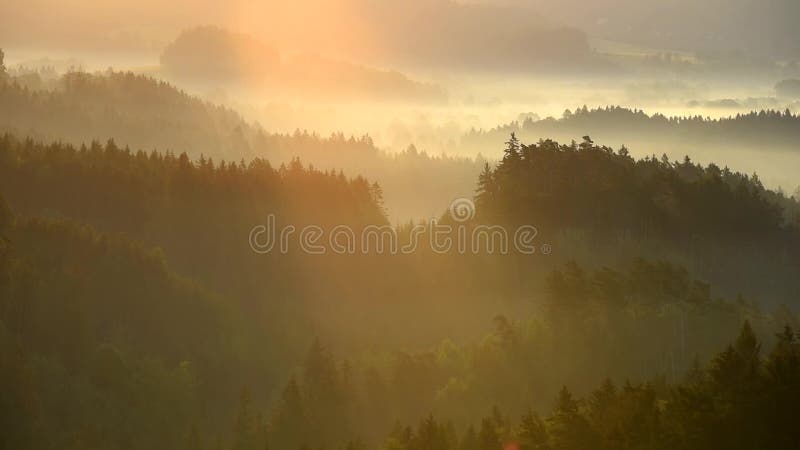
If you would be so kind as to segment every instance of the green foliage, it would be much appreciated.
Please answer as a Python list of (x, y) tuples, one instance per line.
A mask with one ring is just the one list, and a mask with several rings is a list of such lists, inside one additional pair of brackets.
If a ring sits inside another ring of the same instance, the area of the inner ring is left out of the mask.
[[(540, 120), (527, 118), (523, 121), (516, 121), (487, 130), (473, 130), (462, 137), (462, 144), (471, 149), (483, 150), (511, 133), (519, 137), (547, 136), (560, 139), (583, 135), (602, 136), (604, 140), (612, 139), (647, 148), (656, 146), (665, 149), (680, 144), (684, 148), (700, 150), (717, 146), (753, 148), (758, 151), (768, 152), (778, 148), (792, 148), (800, 136), (797, 127), (800, 117), (787, 110), (759, 110), (728, 117), (716, 118), (705, 117), (699, 114), (686, 116), (668, 116), (658, 113), (650, 115), (641, 110), (615, 106), (600, 107), (591, 109), (584, 106), (573, 111), (567, 109), (561, 118), (548, 117)], [(781, 88), (781, 93), (790, 98), (793, 91)], [(790, 88), (791, 82), (785, 86)]]
[[(513, 133), (505, 157), (492, 174), (484, 173), (477, 201), (490, 209), (483, 212), (487, 217), (515, 222), (536, 223), (548, 228), (584, 228), (611, 233), (627, 232), (637, 236), (659, 236), (673, 238), (685, 238), (690, 234), (706, 236), (712, 233), (721, 237), (737, 237), (782, 234), (786, 227), (780, 206), (771, 200), (756, 177), (724, 171), (713, 165), (704, 168), (687, 160), (681, 163), (665, 162), (652, 157), (637, 161), (613, 152), (610, 148), (596, 146), (587, 136), (582, 144), (562, 145), (549, 140), (521, 147)], [(496, 193), (491, 201), (484, 196)]]
[[(380, 180), (394, 216), (404, 219), (437, 213), (450, 201), (453, 190), (469, 190), (483, 163), (484, 159), (433, 155), (410, 146), (406, 151), (391, 154), (381, 151), (369, 136), (355, 137), (335, 132), (326, 138), (301, 129), (289, 134), (267, 132), (260, 125), (250, 123), (233, 111), (189, 95), (172, 85), (150, 77), (131, 73), (110, 71), (101, 73), (70, 72), (44, 84), (38, 77), (34, 82), (20, 75), (13, 77), (11, 83), (0, 84), (0, 132), (20, 132), (41, 139), (54, 139), (77, 146), (97, 140), (103, 142), (113, 138), (118, 145), (148, 152), (157, 149), (175, 154), (186, 153), (192, 161), (204, 157), (218, 163), (222, 160), (237, 162), (243, 159), (266, 158), (277, 167), (299, 157), (319, 168), (343, 172), (352, 177), (359, 175)], [(446, 191), (440, 186), (454, 186)]]
[(233, 441), (232, 450), (261, 450), (262, 447), (259, 441), (258, 428), (250, 394), (248, 390), (244, 389), (241, 394), (239, 408), (236, 418), (233, 434)]
[[(502, 262), (481, 256), (465, 259), (418, 254), (396, 259), (369, 255), (314, 259), (303, 256), (256, 258), (246, 244), (247, 231), (271, 211), (293, 224), (386, 224), (380, 187), (359, 178), (306, 168), (297, 160), (276, 169), (260, 158), (248, 164), (192, 160), (185, 154), (130, 152), (111, 141), (79, 148), (61, 144), (46, 145), (5, 135), (0, 141), (0, 185), (18, 216), (0, 208), (5, 244), (0, 251), (0, 381), (13, 389), (1, 397), (0, 420), (2, 444), (14, 448), (231, 448), (235, 449), (374, 448), (381, 441), (387, 450), (612, 449), (793, 447), (798, 440), (790, 417), (797, 399), (800, 354), (794, 330), (786, 328), (770, 353), (762, 354), (759, 339), (775, 327), (797, 322), (791, 310), (765, 313), (743, 298), (725, 302), (710, 285), (674, 262), (637, 259), (610, 268), (569, 262), (550, 271), (540, 291), (517, 279), (532, 267), (527, 261)], [(793, 243), (797, 235), (757, 179), (698, 166), (653, 159), (638, 161), (595, 145), (588, 136), (579, 144), (560, 146), (548, 140), (529, 147), (511, 139), (505, 161), (481, 175), (478, 201), (484, 217), (513, 223), (547, 217), (552, 227), (587, 229), (598, 235), (620, 232), (677, 246), (693, 233), (717, 239), (772, 239), (771, 245)], [(487, 310), (513, 310), (523, 304), (531, 319), (492, 314), (494, 329), (481, 341), (458, 345), (449, 340), (433, 349), (389, 351), (392, 338), (408, 346), (456, 334), (447, 328)], [(312, 327), (347, 356), (338, 362), (320, 338), (301, 357)], [(720, 354), (728, 337), (744, 322), (739, 338)], [(350, 342), (359, 340), (376, 344), (371, 353)], [(719, 208), (698, 203), (694, 195), (718, 202)], [(610, 381), (591, 391), (602, 379), (631, 380), (618, 386)], [(403, 332), (389, 338), (388, 325)], [(237, 399), (239, 386), (253, 387)]]
[[(257, 339), (237, 325), (242, 322), (237, 313), (211, 294), (173, 273), (160, 253), (122, 236), (106, 235), (69, 222), (38, 219), (18, 220), (8, 231), (9, 246), (0, 251), (0, 374), (10, 396), (2, 395), (3, 411), (16, 411), (0, 420), (1, 434), (12, 448), (87, 446), (178, 446), (190, 424), (209, 419), (200, 410), (201, 399), (211, 399), (211, 392), (226, 393), (230, 391), (217, 381), (220, 371), (232, 371), (225, 377), (234, 381), (239, 373), (260, 373), (266, 381), (271, 376), (258, 359), (241, 362), (231, 341)], [(218, 414), (226, 418), (231, 410), (227, 400), (215, 404)]]
[[(505, 448), (536, 449), (702, 449), (795, 448), (800, 435), (791, 424), (791, 414), (786, 415), (800, 388), (800, 375), (797, 371), (798, 352), (793, 330), (785, 329), (768, 359), (759, 358), (757, 350), (760, 346), (749, 324), (745, 322), (735, 343), (716, 357), (707, 369), (700, 369), (700, 375), (664, 388), (656, 388), (657, 383), (626, 384), (620, 389), (608, 380), (585, 399), (576, 399), (565, 386), (557, 396), (554, 409), (546, 419), (541, 419), (533, 412), (524, 413), (508, 442), (500, 438), (497, 411), (481, 420), (481, 431), (477, 434), (471, 425), (464, 430), (460, 449), (498, 449), (505, 442)], [(747, 363), (732, 366), (722, 362), (730, 360), (731, 350)], [(745, 384), (731, 385), (728, 376), (719, 376), (722, 370)], [(389, 439), (389, 443), (403, 442), (396, 432)], [(435, 418), (429, 417), (423, 424), (435, 423)], [(778, 364), (782, 367), (780, 376), (774, 371)], [(407, 448), (388, 444), (385, 448)], [(413, 431), (406, 430), (413, 437)]]
[[(739, 292), (791, 301), (798, 287), (793, 267), (800, 265), (797, 255), (785, 250), (800, 246), (800, 228), (792, 215), (800, 209), (800, 204), (780, 193), (765, 189), (757, 177), (721, 169), (713, 164), (703, 167), (687, 158), (679, 163), (650, 156), (639, 161), (605, 146), (597, 146), (587, 135), (582, 143), (563, 145), (549, 139), (528, 145), (516, 144), (513, 136), (505, 157), (495, 169), (486, 168), (480, 176), (476, 200), (479, 223), (508, 225), (534, 225), (538, 231), (537, 238), (559, 241), (561, 255), (583, 255), (587, 263), (602, 265), (617, 261), (620, 255), (635, 257), (645, 254), (665, 255), (687, 267), (690, 271), (720, 286), (733, 289), (729, 296)], [(702, 298), (702, 286), (689, 286)], [(605, 280), (608, 289), (614, 289), (614, 280)], [(516, 145), (522, 149), (516, 157)]]

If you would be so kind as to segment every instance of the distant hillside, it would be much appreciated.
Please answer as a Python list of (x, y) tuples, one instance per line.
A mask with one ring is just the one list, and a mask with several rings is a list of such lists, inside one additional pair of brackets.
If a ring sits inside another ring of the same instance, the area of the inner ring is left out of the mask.
[(28, 134), (48, 139), (56, 139), (75, 144), (87, 143), (95, 139), (104, 141), (112, 138), (138, 149), (152, 150), (156, 148), (178, 152), (187, 151), (194, 155), (205, 154), (216, 158), (225, 157), (236, 160), (252, 154), (249, 140), (256, 130), (243, 121), (239, 115), (228, 109), (211, 104), (190, 96), (168, 84), (143, 76), (130, 73), (116, 72), (95, 75), (82, 72), (70, 72), (61, 77), (45, 90), (33, 90), (22, 87), (13, 80), (7, 83), (0, 82), (0, 129)]
[(800, 4), (794, 0), (708, 0), (704, 1), (684, 0), (675, 0), (667, 2), (656, 0), (594, 0), (589, 2), (582, 0), (479, 0), (483, 3), (515, 5), (527, 7), (557, 21), (574, 26), (579, 26), (592, 35), (660, 48), (718, 52), (732, 52), (741, 51), (754, 56), (767, 56), (775, 58), (800, 58), (800, 44), (798, 40), (796, 25), (800, 20)]
[(529, 118), (521, 122), (515, 122), (487, 131), (474, 131), (465, 136), (464, 142), (471, 145), (476, 140), (497, 142), (498, 138), (511, 132), (544, 137), (560, 137), (567, 135), (575, 137), (578, 132), (596, 137), (613, 135), (615, 141), (621, 137), (631, 142), (651, 140), (657, 142), (666, 141), (696, 145), (731, 144), (756, 147), (765, 151), (773, 150), (777, 147), (793, 148), (800, 139), (800, 116), (788, 111), (762, 110), (718, 119), (695, 116), (670, 117), (657, 113), (650, 115), (640, 110), (633, 110), (618, 106), (612, 106), (589, 109), (584, 106), (573, 111), (566, 110), (561, 118), (549, 118), (538, 120)]
[(205, 26), (187, 30), (183, 32), (163, 50), (160, 60), (163, 70), (173, 76), (186, 79), (202, 79), (237, 82), (235, 81), (258, 80), (270, 75), (279, 70), (280, 64), (280, 57), (277, 51), (269, 46), (246, 34), (229, 32), (215, 27)]
[[(633, 158), (624, 147), (618, 150), (595, 144), (587, 135), (580, 143), (560, 144), (550, 139), (523, 145), (513, 134), (506, 144), (505, 156), (496, 168), (486, 167), (480, 177), (477, 199), (479, 219), (488, 223), (535, 224), (541, 235), (563, 235), (562, 252), (573, 255), (588, 252), (586, 257), (603, 263), (628, 252), (643, 254), (668, 254), (687, 265), (690, 271), (719, 286), (732, 287), (746, 295), (772, 295), (785, 298), (795, 297), (800, 291), (795, 275), (800, 265), (796, 250), (800, 245), (800, 202), (781, 193), (766, 189), (758, 178), (712, 164), (705, 166), (693, 163), (689, 157), (675, 162), (666, 157)], [(739, 282), (745, 277), (752, 277), (746, 287)]]
[(376, 2), (364, 0), (353, 0), (366, 35), (373, 41), (374, 54), (365, 52), (372, 57), (398, 61), (408, 64), (447, 69), (470, 69), (482, 72), (504, 71), (543, 72), (548, 71), (607, 70), (611, 67), (593, 56), (586, 36), (581, 27), (567, 27), (547, 20), (545, 12), (511, 6), (469, 4), (465, 2), (416, 0), (406, 1), (395, 0)]
[(281, 58), (278, 51), (249, 35), (231, 32), (220, 28), (206, 26), (186, 30), (167, 46), (161, 56), (162, 69), (165, 75), (177, 80), (212, 83), (245, 84), (252, 88), (260, 88), (277, 94), (313, 98), (335, 98), (416, 101), (443, 101), (446, 97), (444, 90), (437, 86), (415, 81), (398, 72), (385, 71), (317, 56), (304, 55)]
[[(800, 152), (797, 147), (800, 137), (800, 116), (787, 111), (765, 110), (718, 119), (706, 118), (700, 116), (668, 117), (657, 113), (650, 115), (641, 111), (615, 106), (589, 109), (584, 106), (573, 111), (567, 110), (561, 118), (529, 119), (514, 122), (489, 130), (473, 130), (462, 137), (460, 148), (466, 152), (487, 152), (487, 147), (495, 147), (513, 132), (521, 139), (531, 142), (549, 138), (567, 142), (588, 135), (595, 140), (617, 147), (625, 146), (638, 157), (665, 154), (674, 159), (680, 159), (687, 155), (698, 161), (717, 164), (741, 171), (755, 172), (773, 188), (781, 187), (793, 191), (800, 183), (795, 167), (800, 163)], [(771, 159), (759, 157), (769, 154)]]
[(356, 138), (338, 134), (326, 137), (303, 131), (288, 135), (266, 132), (260, 125), (248, 123), (234, 111), (193, 97), (164, 82), (149, 77), (119, 72), (96, 74), (71, 72), (37, 90), (24, 87), (21, 80), (12, 77), (9, 82), (0, 81), (0, 130), (50, 140), (58, 140), (78, 146), (96, 141), (105, 142), (111, 138), (121, 147), (129, 147), (134, 150), (184, 152), (193, 160), (202, 156), (215, 160), (238, 161), (255, 157), (266, 158), (277, 167), (299, 156), (306, 163), (323, 169), (342, 170), (349, 176), (363, 175), (383, 185), (387, 208), (393, 220), (427, 217), (437, 214), (454, 198), (471, 194), (475, 177), (483, 163), (473, 158), (451, 158), (412, 152), (396, 156), (384, 154), (367, 135)]
[[(179, 447), (188, 428), (202, 420), (225, 420), (233, 411), (240, 384), (256, 382), (274, 386), (280, 372), (273, 348), (265, 345), (245, 359), (233, 342), (255, 339), (264, 343), (267, 339), (262, 329), (248, 325), (234, 303), (228, 302), (190, 279), (177, 275), (166, 261), (163, 252), (121, 235), (100, 233), (89, 226), (66, 220), (13, 217), (0, 196), (0, 375), (4, 388), (0, 426), (5, 430), (1, 442), (14, 448), (79, 448), (83, 445), (107, 446), (112, 441), (124, 441), (137, 448)], [(225, 383), (219, 383), (219, 373), (225, 373)]]

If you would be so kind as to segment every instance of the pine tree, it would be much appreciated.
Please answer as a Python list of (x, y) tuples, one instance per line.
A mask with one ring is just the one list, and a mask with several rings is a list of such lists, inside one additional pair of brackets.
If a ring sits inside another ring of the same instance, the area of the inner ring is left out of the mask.
[(770, 444), (764, 448), (800, 448), (800, 430), (797, 426), (795, 413), (797, 406), (800, 402), (800, 346), (792, 329), (786, 325), (783, 332), (777, 335), (777, 342), (766, 363), (769, 383), (768, 388), (769, 398), (773, 399), (766, 410), (764, 419), (768, 428), (767, 434)]
[(592, 442), (591, 431), (588, 421), (580, 414), (578, 403), (566, 387), (562, 387), (558, 395), (555, 409), (553, 414), (548, 420), (550, 427), (553, 450), (578, 450), (592, 447), (590, 444)]
[(546, 450), (549, 446), (547, 430), (544, 421), (534, 412), (529, 410), (521, 419), (519, 430), (517, 437), (520, 446), (520, 450)]
[(504, 151), (504, 155), (503, 162), (508, 162), (512, 164), (520, 159), (520, 154), (521, 146), (520, 142), (516, 136), (516, 133), (512, 131), (509, 141), (506, 142), (506, 147)]
[(500, 450), (502, 446), (500, 436), (497, 430), (495, 420), (491, 417), (487, 417), (482, 420), (480, 430), (478, 434), (479, 450)]
[(419, 424), (415, 437), (414, 444), (414, 450), (449, 450), (449, 443), (447, 438), (446, 429), (437, 422), (431, 414)]
[(472, 424), (470, 424), (464, 434), (459, 444), (458, 450), (480, 450), (480, 444), (477, 432)]
[(304, 443), (305, 435), (310, 431), (302, 400), (301, 392), (294, 376), (292, 376), (283, 391), (278, 405), (274, 411), (270, 423), (269, 441), (273, 448), (297, 448)]
[(478, 186), (476, 192), (476, 202), (480, 212), (491, 208), (494, 203), (497, 199), (497, 185), (495, 180), (495, 176), (493, 171), (487, 162), (479, 176), (478, 181)]
[(241, 394), (239, 410), (237, 416), (233, 434), (233, 450), (257, 450), (257, 426), (254, 414), (252, 408), (252, 400), (248, 389), (244, 388)]

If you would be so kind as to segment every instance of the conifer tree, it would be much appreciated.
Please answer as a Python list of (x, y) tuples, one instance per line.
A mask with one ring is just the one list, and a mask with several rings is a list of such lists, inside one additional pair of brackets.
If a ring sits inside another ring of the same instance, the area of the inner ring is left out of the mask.
[(496, 423), (492, 417), (486, 417), (481, 421), (481, 425), (478, 437), (479, 446), (480, 450), (501, 450), (501, 438), (497, 430)]
[(275, 410), (270, 422), (270, 431), (268, 441), (272, 448), (298, 448), (301, 444), (305, 443), (305, 436), (309, 431), (309, 425), (303, 404), (303, 401), (299, 387), (294, 376), (292, 376), (283, 391), (281, 397), (280, 401)]
[(257, 428), (256, 419), (252, 407), (252, 400), (249, 390), (245, 388), (242, 392), (240, 398), (239, 411), (238, 411), (233, 434), (233, 443), (232, 450), (258, 450), (257, 435)]
[(530, 410), (522, 417), (517, 438), (520, 446), (520, 450), (545, 450), (549, 448), (548, 436), (545, 422), (536, 414)]

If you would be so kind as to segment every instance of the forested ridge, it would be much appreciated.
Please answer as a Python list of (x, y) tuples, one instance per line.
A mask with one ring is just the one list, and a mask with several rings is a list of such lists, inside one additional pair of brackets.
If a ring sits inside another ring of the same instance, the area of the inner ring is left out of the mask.
[[(781, 332), (771, 350), (765, 352), (746, 321), (737, 338), (704, 365), (697, 363), (677, 382), (667, 384), (663, 378), (640, 382), (606, 380), (583, 396), (575, 395), (564, 385), (543, 414), (530, 409), (512, 415), (495, 405), (464, 426), (433, 413), (413, 423), (396, 422), (380, 447), (387, 450), (435, 449), (488, 450), (503, 448), (538, 449), (618, 449), (624, 448), (671, 449), (716, 449), (795, 448), (800, 438), (791, 418), (793, 406), (797, 402), (800, 379), (800, 349), (796, 332), (788, 326)], [(346, 371), (336, 374), (334, 361), (317, 342), (309, 352), (302, 384), (293, 377), (285, 388), (273, 421), (262, 422), (255, 418), (249, 398), (245, 393), (235, 423), (234, 448), (259, 448), (262, 443), (284, 447), (308, 446), (330, 426), (342, 420), (316, 401), (320, 388), (329, 395), (327, 408), (334, 406), (340, 413), (353, 407), (380, 408), (370, 396), (364, 398), (365, 404), (353, 404), (352, 388)], [(513, 332), (500, 330), (491, 337), (496, 345), (509, 355), (517, 351)], [(338, 448), (349, 449), (371, 448), (358, 438), (352, 438)], [(374, 380), (365, 386), (369, 395), (379, 384)]]
[[(33, 90), (3, 73), (0, 92), (0, 224), (0, 449), (381, 450), (792, 449), (800, 442), (791, 414), (800, 396), (800, 320), (794, 310), (800, 297), (800, 206), (797, 199), (764, 186), (758, 177), (716, 165), (652, 156), (634, 159), (627, 147), (613, 149), (590, 139), (562, 144), (546, 138), (526, 145), (512, 133), (483, 147), (504, 151), (497, 165), (476, 159), (432, 156), (413, 147), (397, 155), (385, 154), (367, 137), (270, 134), (227, 109), (205, 103), (151, 78), (125, 73), (88, 74), (75, 71)], [(280, 226), (389, 230), (407, 244), (421, 225), (416, 251), (396, 254), (376, 250), (313, 254), (293, 245), (287, 252), (254, 252), (250, 233), (272, 213)], [(431, 247), (437, 224), (451, 226), (449, 237), (487, 227), (536, 226), (536, 253), (438, 252)], [(385, 190), (388, 184), (437, 205), (437, 220), (391, 223)], [(474, 190), (475, 216), (460, 222), (436, 191), (469, 175)], [(798, 118), (780, 112), (766, 120), (793, 123)]]
[(565, 236), (562, 243), (567, 254), (588, 253), (592, 261), (607, 261), (621, 255), (639, 255), (650, 252), (671, 256), (720, 286), (737, 286), (731, 295), (750, 289), (736, 281), (746, 277), (753, 288), (748, 294), (780, 297), (789, 302), (799, 294), (795, 274), (800, 263), (794, 250), (800, 247), (800, 206), (795, 198), (765, 188), (756, 175), (742, 174), (712, 163), (705, 166), (693, 163), (688, 156), (681, 161), (671, 161), (665, 156), (634, 159), (624, 146), (617, 150), (596, 144), (587, 135), (581, 143), (560, 144), (551, 140), (542, 140), (530, 145), (522, 144), (513, 133), (506, 145), (504, 158), (495, 169), (487, 165), (479, 178), (476, 200), (479, 214), (487, 221), (512, 224), (533, 223), (545, 235)]
[[(782, 233), (796, 233), (800, 224), (797, 201), (781, 193), (766, 189), (757, 176), (735, 172), (712, 163), (705, 167), (695, 163), (687, 156), (681, 161), (672, 161), (666, 156), (634, 159), (625, 147), (615, 150), (607, 146), (595, 145), (591, 137), (585, 135), (581, 143), (561, 144), (552, 140), (542, 140), (530, 145), (522, 144), (513, 133), (506, 145), (504, 158), (495, 170), (486, 165), (480, 178), (477, 199), (487, 214), (503, 215), (516, 214), (515, 220), (530, 220), (537, 216), (542, 220), (553, 221), (556, 227), (588, 226), (615, 231), (626, 229), (637, 235), (649, 234), (680, 238), (690, 233), (705, 236), (710, 233), (737, 236), (785, 237)], [(519, 204), (525, 204), (526, 208), (516, 209)]]
[[(27, 413), (4, 416), (3, 428), (16, 430), (5, 439), (17, 448), (317, 448), (462, 448), (490, 448), (527, 439), (556, 448), (613, 448), (617, 441), (686, 449), (717, 435), (705, 422), (723, 427), (754, 411), (733, 411), (717, 403), (737, 401), (720, 383), (729, 373), (713, 374), (723, 357), (712, 358), (747, 319), (756, 335), (780, 347), (796, 348), (787, 336), (773, 338), (784, 325), (797, 327), (797, 316), (787, 307), (765, 310), (748, 297), (723, 299), (718, 290), (673, 262), (602, 257), (559, 265), (569, 255), (570, 233), (558, 231), (581, 226), (600, 236), (629, 226), (631, 238), (669, 242), (682, 238), (682, 226), (638, 228), (584, 205), (579, 187), (609, 186), (621, 203), (646, 217), (660, 210), (648, 185), (711, 194), (766, 215), (740, 229), (726, 225), (725, 210), (682, 209), (683, 196), (672, 201), (685, 220), (724, 226), (737, 238), (792, 239), (796, 226), (788, 217), (792, 201), (761, 187), (756, 179), (732, 173), (713, 183), (698, 182), (715, 173), (687, 162), (639, 161), (590, 143), (562, 146), (549, 141), (526, 147), (511, 138), (505, 159), (478, 180), (476, 225), (558, 217), (565, 222), (532, 222), (563, 242), (562, 257), (526, 261), (491, 255), (465, 258), (422, 251), (406, 257), (373, 255), (325, 257), (255, 255), (247, 245), (247, 231), (273, 211), (293, 223), (385, 224), (378, 184), (304, 167), (298, 160), (275, 169), (265, 160), (232, 163), (120, 148), (113, 142), (75, 147), (5, 135), (0, 141), (0, 186), (13, 209), (3, 209), (3, 283), (4, 375), (16, 394), (3, 400)], [(621, 387), (608, 400), (619, 416), (612, 426), (591, 418), (589, 404), (563, 392), (551, 417), (552, 399), (564, 384), (582, 397), (607, 376)], [(767, 403), (781, 386), (759, 362), (759, 386), (748, 393)], [(431, 350), (400, 350), (409, 323), (422, 340), (444, 339)], [(495, 316), (494, 330), (482, 340), (464, 339), (498, 310), (515, 311), (521, 319)], [(562, 214), (543, 215), (547, 195), (547, 186), (560, 189)], [(791, 435), (742, 427), (751, 443)], [(711, 359), (709, 370), (698, 385), (680, 381)], [(699, 402), (705, 415), (677, 414), (688, 401)], [(530, 409), (521, 427), (534, 427), (538, 435), (518, 434), (515, 420)], [(66, 422), (56, 414), (77, 404), (85, 405)], [(370, 348), (353, 344), (366, 338), (387, 342)], [(557, 166), (568, 163), (576, 172), (559, 177)], [(314, 331), (322, 336), (301, 359)], [(325, 342), (345, 353), (334, 361)], [(659, 418), (645, 424), (626, 416)], [(445, 339), (459, 334), (464, 344)], [(593, 201), (605, 202), (601, 189)]]
[(64, 221), (14, 218), (3, 203), (3, 239), (0, 249), (0, 373), (3, 389), (0, 411), (1, 443), (7, 448), (92, 448), (96, 446), (173, 448), (181, 442), (182, 433), (158, 423), (171, 423), (179, 428), (187, 428), (197, 409), (217, 405), (207, 413), (221, 421), (225, 416), (223, 404), (214, 399), (235, 395), (223, 381), (245, 380), (257, 373), (261, 382), (269, 382), (277, 355), (267, 350), (244, 357), (235, 343), (265, 339), (262, 332), (243, 321), (242, 312), (191, 281), (175, 274), (165, 261), (162, 253), (118, 235), (103, 235), (84, 225)]
[[(338, 447), (431, 448), (495, 448), (512, 442), (545, 448), (618, 448), (619, 442), (651, 448), (705, 448), (718, 440), (718, 432), (747, 418), (747, 425), (718, 448), (737, 448), (743, 442), (768, 443), (776, 448), (792, 448), (794, 431), (779, 412), (792, 406), (798, 380), (797, 344), (790, 328), (799, 322), (791, 312), (764, 314), (753, 304), (711, 298), (708, 286), (690, 278), (683, 268), (639, 260), (624, 272), (605, 269), (591, 273), (572, 263), (550, 275), (542, 315), (522, 323), (499, 316), (494, 319), (494, 330), (481, 341), (464, 347), (446, 341), (430, 351), (389, 353), (378, 358), (336, 360), (317, 339), (270, 408), (263, 409), (264, 390), (274, 390), (277, 369), (273, 363), (281, 357), (256, 341), (270, 338), (235, 305), (170, 272), (162, 254), (120, 236), (99, 234), (87, 227), (62, 221), (18, 218), (4, 206), (2, 226), (2, 378), (6, 386), (2, 422), (6, 444), (18, 448), (264, 448)], [(775, 349), (762, 361), (751, 322), (762, 334), (786, 324), (788, 329), (773, 339)], [(724, 349), (723, 332), (732, 333), (744, 319), (750, 320), (733, 346), (714, 357), (706, 370), (698, 357)], [(565, 383), (589, 394), (584, 402), (562, 388), (551, 414), (551, 395)], [(584, 370), (615, 379), (590, 392)], [(662, 374), (650, 380), (646, 373)]]
[(0, 130), (45, 141), (59, 141), (77, 146), (95, 141), (104, 142), (112, 139), (119, 145), (136, 151), (185, 153), (193, 160), (201, 157), (238, 162), (242, 159), (267, 158), (277, 166), (298, 157), (308, 164), (327, 170), (343, 170), (349, 177), (364, 176), (380, 182), (384, 187), (394, 220), (427, 216), (451, 199), (449, 192), (468, 191), (483, 162), (481, 159), (430, 154), (412, 147), (406, 152), (388, 154), (378, 148), (369, 136), (348, 136), (338, 132), (326, 137), (303, 130), (287, 134), (268, 132), (256, 123), (250, 123), (231, 109), (201, 100), (178, 89), (173, 85), (147, 76), (115, 71), (94, 74), (78, 71), (72, 71), (60, 76), (43, 76), (36, 72), (0, 80)]
[(794, 150), (794, 145), (800, 137), (800, 117), (788, 110), (765, 109), (718, 118), (713, 118), (701, 115), (669, 116), (657, 112), (649, 114), (641, 110), (615, 106), (589, 108), (585, 105), (574, 110), (566, 109), (560, 118), (549, 117), (542, 119), (529, 117), (487, 130), (472, 130), (463, 136), (462, 145), (473, 148), (489, 145), (513, 132), (527, 139), (575, 137), (587, 134), (606, 140), (623, 140), (629, 145), (642, 143), (679, 145), (692, 148), (706, 146), (754, 147), (765, 152), (781, 150)]

